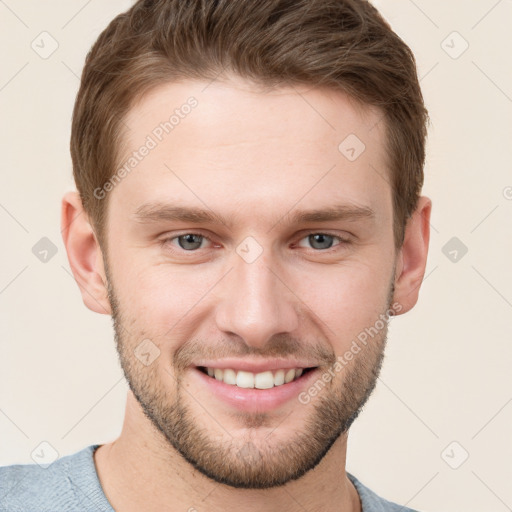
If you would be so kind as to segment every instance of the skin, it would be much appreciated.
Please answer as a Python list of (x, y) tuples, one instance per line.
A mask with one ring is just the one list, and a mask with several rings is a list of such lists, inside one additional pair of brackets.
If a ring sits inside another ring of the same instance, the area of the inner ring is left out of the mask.
[[(245, 359), (304, 356), (324, 372), (350, 348), (354, 339), (393, 306), (399, 315), (415, 306), (426, 267), (431, 200), (422, 196), (406, 228), (404, 243), (399, 251), (394, 248), (392, 194), (386, 176), (385, 127), (378, 110), (357, 105), (341, 92), (318, 88), (286, 87), (264, 92), (245, 80), (231, 76), (211, 82), (189, 81), (158, 86), (133, 106), (125, 121), (129, 128), (124, 137), (123, 159), (143, 144), (148, 134), (192, 95), (199, 103), (108, 195), (107, 249), (101, 247), (76, 191), (65, 194), (62, 203), (63, 235), (69, 261), (86, 306), (94, 312), (112, 315), (121, 364), (130, 385), (121, 437), (97, 449), (94, 459), (102, 487), (115, 510), (281, 511), (361, 511), (360, 499), (345, 470), (348, 429), (374, 388), (384, 353), (387, 325), (305, 405), (295, 398), (273, 411), (241, 412), (220, 400), (193, 373), (194, 360), (233, 356)], [(162, 220), (151, 222), (137, 220), (134, 213), (143, 203), (152, 202), (204, 208), (222, 215), (229, 224)], [(375, 217), (289, 224), (294, 211), (323, 208), (340, 203), (372, 208)], [(351, 132), (365, 143), (365, 151), (351, 162), (337, 148)], [(161, 352), (147, 367), (135, 357), (137, 346), (146, 338)], [(250, 235), (263, 251), (251, 264), (239, 256), (236, 249)], [(209, 237), (183, 240), (176, 237), (191, 232)], [(316, 241), (307, 235), (326, 232), (333, 237)]]

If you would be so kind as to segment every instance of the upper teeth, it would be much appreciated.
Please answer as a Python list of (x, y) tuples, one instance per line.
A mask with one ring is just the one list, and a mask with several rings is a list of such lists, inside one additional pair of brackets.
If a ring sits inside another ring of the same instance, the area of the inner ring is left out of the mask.
[(267, 389), (287, 383), (301, 376), (303, 372), (303, 368), (287, 369), (281, 369), (274, 371), (266, 371), (255, 374), (251, 372), (243, 371), (236, 371), (232, 369), (220, 369), (207, 367), (207, 372), (209, 376), (228, 384), (244, 388), (248, 388)]

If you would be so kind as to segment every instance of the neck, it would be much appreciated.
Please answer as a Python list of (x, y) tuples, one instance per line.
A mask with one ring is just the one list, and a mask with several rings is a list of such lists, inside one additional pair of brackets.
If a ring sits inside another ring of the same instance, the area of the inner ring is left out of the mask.
[(117, 512), (174, 510), (199, 511), (203, 510), (214, 511), (236, 510), (240, 512), (300, 512), (304, 510), (332, 512), (362, 512), (358, 494), (345, 472), (347, 435), (340, 436), (320, 463), (311, 471), (298, 480), (293, 480), (282, 486), (269, 489), (239, 489), (215, 482), (198, 471), (180, 455), (154, 427), (141, 410), (133, 395), (129, 393), (122, 432), (118, 439), (97, 449), (94, 456), (98, 476), (104, 492), (112, 506)]

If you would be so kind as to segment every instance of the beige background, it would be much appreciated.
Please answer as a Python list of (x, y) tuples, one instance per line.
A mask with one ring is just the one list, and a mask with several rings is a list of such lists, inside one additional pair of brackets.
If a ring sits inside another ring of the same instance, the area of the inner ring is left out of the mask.
[[(512, 390), (510, 372), (512, 360), (511, 328), (512, 310), (512, 182), (510, 145), (512, 109), (511, 34), (512, 2), (508, 0), (462, 1), (382, 0), (375, 2), (396, 31), (416, 53), (421, 82), (431, 121), (424, 193), (433, 200), (431, 244), (426, 275), (417, 307), (392, 321), (386, 360), (376, 391), (351, 430), (347, 469), (375, 491), (393, 501), (424, 511), (503, 511), (512, 509)], [(7, 0), (0, 2), (2, 65), (0, 69), (1, 157), (0, 218), (3, 262), (0, 269), (0, 464), (33, 462), (30, 454), (45, 440), (61, 455), (72, 453), (90, 444), (110, 441), (120, 433), (127, 387), (117, 361), (110, 318), (87, 311), (70, 272), (59, 228), (60, 199), (72, 183), (69, 149), (70, 119), (84, 58), (89, 47), (111, 19), (132, 4), (125, 0), (59, 0), (45, 1)], [(31, 250), (43, 236), (56, 245), (57, 253), (44, 264)], [(451, 245), (443, 249), (453, 236), (469, 250), (454, 263)], [(45, 60), (31, 48), (43, 38), (46, 52), (56, 40), (58, 48)], [(451, 467), (460, 464), (466, 452), (470, 455), (456, 470)]]

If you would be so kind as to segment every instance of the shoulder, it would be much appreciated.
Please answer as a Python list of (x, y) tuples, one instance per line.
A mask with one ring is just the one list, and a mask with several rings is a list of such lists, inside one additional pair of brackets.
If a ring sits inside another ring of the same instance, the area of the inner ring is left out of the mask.
[(347, 472), (347, 476), (351, 480), (359, 494), (362, 506), (362, 512), (419, 512), (402, 505), (391, 502), (379, 496), (370, 489), (364, 485), (353, 475)]
[(0, 512), (27, 512), (31, 511), (44, 512), (66, 512), (90, 510), (111, 511), (101, 489), (94, 464), (93, 453), (97, 445), (91, 445), (76, 453), (61, 457), (47, 467), (36, 464), (18, 464), (0, 467)]

